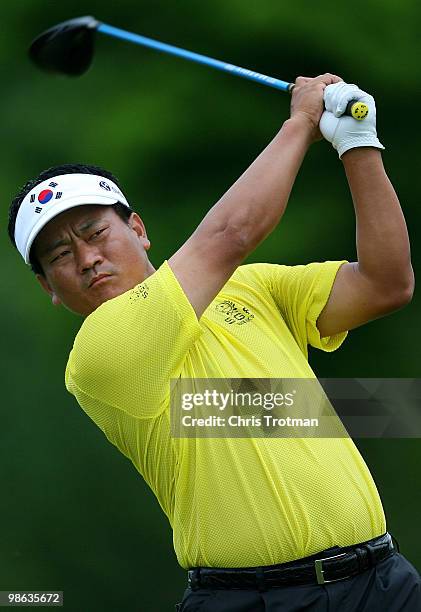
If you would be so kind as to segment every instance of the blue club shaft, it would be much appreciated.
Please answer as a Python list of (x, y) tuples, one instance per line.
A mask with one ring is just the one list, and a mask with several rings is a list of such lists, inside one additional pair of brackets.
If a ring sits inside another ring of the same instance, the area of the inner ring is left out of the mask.
[(279, 79), (258, 73), (248, 69), (237, 66), (199, 54), (149, 38), (136, 34), (102, 23), (96, 29), (101, 33), (160, 51), (181, 57), (185, 59), (207, 65), (220, 70), (233, 74), (240, 77), (255, 81), (267, 86), (288, 92), (291, 88), (293, 84)]

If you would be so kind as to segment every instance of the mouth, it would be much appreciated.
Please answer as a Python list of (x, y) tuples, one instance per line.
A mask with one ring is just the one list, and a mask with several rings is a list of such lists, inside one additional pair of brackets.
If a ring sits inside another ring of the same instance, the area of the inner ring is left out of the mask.
[(109, 277), (112, 275), (108, 274), (100, 274), (92, 279), (91, 283), (89, 284), (89, 288), (90, 288), (95, 285), (105, 282), (105, 279), (111, 278)]

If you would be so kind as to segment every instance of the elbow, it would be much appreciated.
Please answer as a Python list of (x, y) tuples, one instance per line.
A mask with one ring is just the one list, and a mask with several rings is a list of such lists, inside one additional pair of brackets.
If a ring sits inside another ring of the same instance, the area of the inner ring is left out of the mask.
[(414, 294), (415, 288), (415, 278), (413, 269), (411, 265), (410, 266), (406, 281), (403, 288), (400, 293), (401, 293), (402, 306), (409, 304), (412, 300)]
[(415, 284), (413, 283), (414, 284), (410, 285), (405, 289), (400, 292), (398, 302), (398, 308), (401, 308), (409, 304), (412, 300), (414, 294)]
[(397, 310), (402, 308), (409, 304), (412, 300), (414, 293), (415, 287), (415, 283), (414, 274), (411, 266), (411, 269), (405, 282), (401, 282), (399, 288), (395, 286), (393, 290), (389, 292), (390, 305), (392, 310)]

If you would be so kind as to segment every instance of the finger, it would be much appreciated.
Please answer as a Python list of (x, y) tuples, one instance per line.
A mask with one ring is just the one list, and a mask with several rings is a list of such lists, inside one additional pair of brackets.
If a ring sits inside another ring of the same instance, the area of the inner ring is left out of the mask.
[(329, 73), (326, 73), (315, 77), (315, 80), (320, 82), (326, 85), (326, 86), (332, 84), (337, 83), (343, 81), (343, 79), (337, 75)]
[(296, 86), (304, 85), (306, 83), (314, 79), (311, 77), (300, 76), (296, 78), (295, 83)]
[(362, 98), (365, 92), (362, 92), (357, 85), (340, 82), (326, 87), (324, 97), (326, 109), (333, 112), (336, 117), (340, 117), (345, 111), (349, 102), (352, 100), (358, 100)]
[(344, 112), (346, 108), (348, 103), (352, 100), (359, 100), (367, 94), (361, 90), (355, 85), (350, 85), (350, 87), (344, 89), (344, 91), (339, 93), (337, 103), (337, 111), (340, 113)]

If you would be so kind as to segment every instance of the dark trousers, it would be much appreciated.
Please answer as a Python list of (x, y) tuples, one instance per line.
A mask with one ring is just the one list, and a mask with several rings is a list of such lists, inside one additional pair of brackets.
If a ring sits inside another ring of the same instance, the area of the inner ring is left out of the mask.
[(310, 585), (275, 588), (262, 592), (255, 590), (190, 589), (186, 590), (181, 604), (177, 604), (176, 609), (180, 612), (350, 612), (421, 612), (421, 579), (416, 569), (400, 554), (396, 552), (394, 554), (372, 568), (354, 577), (322, 585)]

